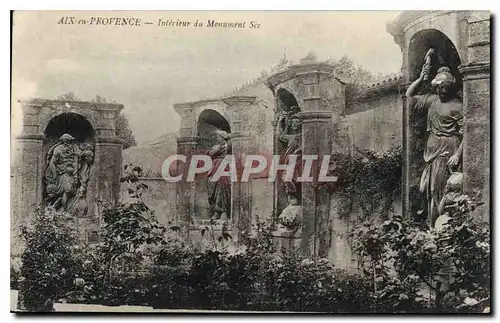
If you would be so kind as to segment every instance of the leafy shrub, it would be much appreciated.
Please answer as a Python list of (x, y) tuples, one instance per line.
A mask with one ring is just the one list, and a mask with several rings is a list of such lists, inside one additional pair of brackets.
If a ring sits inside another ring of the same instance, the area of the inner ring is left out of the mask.
[(409, 220), (397, 217), (380, 225), (374, 225), (365, 222), (357, 227), (351, 234), (354, 250), (362, 261), (360, 263), (365, 275), (373, 277), (373, 297), (379, 311), (418, 312), (426, 311), (439, 312), (455, 312), (459, 311), (472, 312), (481, 311), (489, 305), (490, 291), (490, 272), (489, 268), (490, 254), (489, 225), (479, 221), (470, 214), (478, 205), (465, 195), (456, 198), (454, 209), (450, 210), (450, 221), (440, 230), (422, 229), (420, 225)]
[(66, 293), (70, 291), (81, 269), (81, 263), (76, 254), (78, 248), (72, 224), (65, 215), (48, 210), (36, 209), (31, 224), (21, 227), (21, 237), (24, 241), (25, 247), (21, 256), (22, 263), (20, 272), (23, 278), (20, 287), (23, 304), (28, 311), (52, 311), (52, 302)]

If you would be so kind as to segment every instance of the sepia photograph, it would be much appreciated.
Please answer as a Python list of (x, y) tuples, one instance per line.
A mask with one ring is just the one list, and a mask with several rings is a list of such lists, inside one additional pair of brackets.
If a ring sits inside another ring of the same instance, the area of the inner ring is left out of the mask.
[(10, 313), (316, 313), (339, 314), (464, 314), (491, 315), (491, 111), (491, 13), (477, 10), (334, 11), (27, 11), (11, 11), (10, 262)]

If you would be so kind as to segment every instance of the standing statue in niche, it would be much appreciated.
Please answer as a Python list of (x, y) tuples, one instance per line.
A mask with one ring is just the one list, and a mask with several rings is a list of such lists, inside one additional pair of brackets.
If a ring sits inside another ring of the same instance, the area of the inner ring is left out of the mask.
[(55, 210), (72, 213), (76, 201), (85, 200), (87, 185), (89, 178), (90, 167), (93, 162), (93, 146), (88, 143), (81, 144), (81, 146), (75, 143), (75, 138), (71, 135), (66, 133), (61, 136), (58, 143), (50, 148), (46, 158), (45, 177), (45, 201), (47, 205)]
[(286, 158), (290, 155), (302, 155), (302, 128), (301, 121), (297, 114), (301, 110), (296, 106), (293, 107), (291, 107), (290, 111), (283, 111), (278, 121), (278, 138), (280, 142), (284, 145), (285, 149), (284, 157)]
[(301, 215), (300, 198), (300, 185), (296, 182), (295, 177), (300, 172), (301, 168), (302, 142), (302, 125), (298, 114), (300, 110), (298, 106), (292, 106), (289, 111), (283, 111), (280, 116), (278, 122), (277, 133), (278, 139), (284, 148), (284, 152), (283, 156), (285, 160), (284, 162), (288, 164), (290, 155), (297, 155), (297, 160), (294, 177), (293, 177), (291, 182), (286, 182), (283, 176), (283, 183), (287, 198), (287, 205), (281, 213), (278, 219), (285, 227), (291, 230), (296, 231), (299, 225)]
[(415, 95), (418, 89), (429, 74), (431, 64), (427, 61), (423, 67), (420, 77), (409, 86), (406, 93), (411, 108), (419, 110), (423, 109), (427, 110), (427, 127), (428, 137), (424, 153), (425, 168), (421, 176), (420, 185), (420, 191), (426, 195), (427, 213), (429, 223), (432, 227), (436, 219), (440, 214), (439, 204), (443, 198), (446, 182), (451, 172), (459, 166), (463, 148), (462, 136), (463, 132), (463, 104), (457, 95), (456, 80), (448, 67), (441, 67), (432, 81), (431, 85), (434, 93), (422, 95)]
[(212, 168), (208, 175), (208, 190), (211, 219), (224, 221), (229, 219), (231, 215), (230, 213), (231, 209), (231, 189), (230, 178), (226, 176), (221, 176), (215, 183), (212, 179), (222, 162), (228, 154), (231, 154), (232, 146), (230, 138), (227, 132), (218, 129), (214, 133), (216, 144), (212, 146), (208, 153), (212, 160)]

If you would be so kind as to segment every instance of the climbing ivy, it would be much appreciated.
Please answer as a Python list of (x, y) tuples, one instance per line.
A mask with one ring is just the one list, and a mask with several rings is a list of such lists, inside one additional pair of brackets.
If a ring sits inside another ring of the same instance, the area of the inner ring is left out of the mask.
[(402, 147), (394, 147), (384, 152), (380, 153), (370, 150), (355, 148), (352, 153), (341, 153), (333, 154), (331, 158), (331, 174), (338, 177), (338, 181), (334, 183), (323, 183), (320, 188), (326, 190), (331, 194), (335, 194), (342, 200), (341, 215), (344, 219), (358, 210), (361, 210), (362, 220), (367, 218), (376, 213), (380, 214), (383, 219), (387, 219), (392, 209), (393, 203), (401, 196), (402, 160)]

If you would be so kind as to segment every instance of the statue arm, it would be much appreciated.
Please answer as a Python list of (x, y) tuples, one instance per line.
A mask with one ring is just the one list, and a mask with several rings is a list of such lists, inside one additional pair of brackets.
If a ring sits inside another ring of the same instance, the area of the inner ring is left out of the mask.
[(59, 153), (60, 152), (56, 149), (55, 148), (50, 157), (49, 164), (49, 166), (48, 164), (51, 173), (54, 174), (56, 174), (56, 165)]
[(416, 94), (425, 77), (429, 75), (430, 67), (430, 65), (426, 63), (422, 68), (422, 71), (418, 79), (413, 82), (408, 88), (406, 92), (406, 96), (410, 102), (410, 106), (413, 106), (416, 100), (420, 99), (419, 98)]
[(423, 75), (421, 74), (419, 78), (412, 83), (411, 84), (408, 88), (406, 92), (406, 97), (409, 98), (414, 97), (423, 79)]

